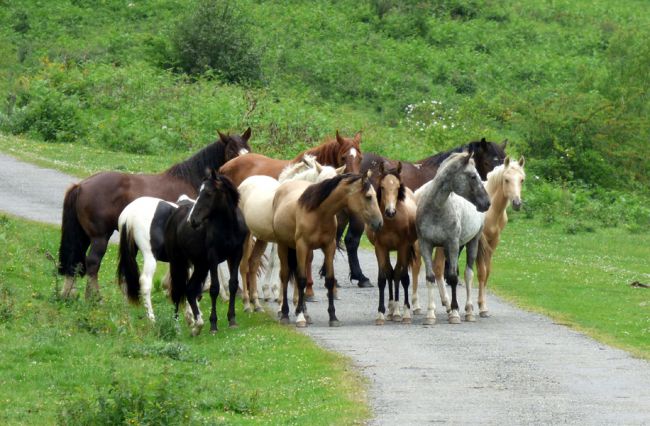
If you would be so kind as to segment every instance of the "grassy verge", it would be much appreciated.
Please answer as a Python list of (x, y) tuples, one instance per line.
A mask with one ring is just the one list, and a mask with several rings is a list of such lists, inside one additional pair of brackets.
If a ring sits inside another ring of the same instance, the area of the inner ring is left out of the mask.
[(160, 291), (155, 291), (153, 301), (158, 320), (154, 327), (144, 317), (143, 308), (127, 305), (114, 282), (115, 247), (111, 245), (104, 262), (100, 279), (103, 301), (95, 305), (79, 300), (64, 303), (55, 296), (60, 284), (52, 256), (56, 253), (59, 235), (56, 228), (0, 215), (0, 240), (4, 248), (0, 261), (0, 380), (0, 424), (52, 424), (56, 422), (80, 424), (115, 423), (121, 422), (183, 424), (294, 424), (351, 424), (363, 421), (369, 415), (360, 379), (344, 358), (318, 348), (310, 339), (276, 323), (266, 315), (244, 313), (238, 305), (237, 318), (241, 327), (229, 330), (225, 325), (225, 304), (219, 303), (220, 332), (215, 336), (205, 333), (192, 339), (184, 323), (177, 327), (171, 319), (173, 309)]
[(531, 220), (513, 220), (505, 230), (494, 258), (493, 272), (489, 284), (490, 290), (522, 307), (548, 315), (558, 322), (571, 326), (609, 344), (625, 349), (640, 357), (650, 359), (650, 289), (630, 286), (636, 281), (650, 285), (650, 235), (646, 233), (631, 233), (618, 228), (609, 228), (569, 235), (560, 226), (544, 227)]

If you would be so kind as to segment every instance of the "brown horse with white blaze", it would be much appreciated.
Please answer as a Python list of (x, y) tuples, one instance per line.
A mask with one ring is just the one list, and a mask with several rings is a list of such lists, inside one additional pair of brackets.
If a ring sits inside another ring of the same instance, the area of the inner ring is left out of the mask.
[(334, 299), (334, 257), (336, 249), (336, 231), (337, 225), (336, 214), (345, 208), (361, 217), (363, 221), (377, 231), (382, 225), (383, 221), (377, 202), (376, 193), (369, 181), (370, 171), (365, 174), (343, 174), (314, 185), (303, 181), (296, 181), (284, 183), (277, 189), (273, 204), (273, 227), (278, 247), (278, 253), (281, 263), (281, 278), (283, 297), (281, 321), (288, 324), (288, 309), (287, 287), (290, 276), (296, 276), (299, 290), (298, 304), (296, 310), (296, 326), (304, 327), (308, 324), (305, 315), (305, 290), (307, 283), (307, 270), (311, 253), (316, 249), (322, 249), (325, 259), (325, 284), (328, 296), (329, 326), (340, 326), (335, 314)]
[(99, 297), (98, 272), (111, 235), (117, 228), (119, 216), (125, 206), (138, 197), (149, 196), (169, 201), (175, 201), (180, 195), (185, 194), (194, 197), (205, 175), (206, 169), (215, 169), (220, 167), (227, 161), (250, 151), (248, 141), (252, 135), (250, 127), (241, 135), (226, 135), (219, 132), (219, 139), (201, 150), (190, 158), (173, 166), (160, 174), (133, 174), (114, 172), (101, 172), (87, 178), (67, 190), (64, 200), (61, 239), (59, 251), (59, 273), (66, 276), (61, 296), (65, 298), (72, 296), (76, 292), (74, 280), (77, 275), (82, 276), (87, 275), (86, 298)]

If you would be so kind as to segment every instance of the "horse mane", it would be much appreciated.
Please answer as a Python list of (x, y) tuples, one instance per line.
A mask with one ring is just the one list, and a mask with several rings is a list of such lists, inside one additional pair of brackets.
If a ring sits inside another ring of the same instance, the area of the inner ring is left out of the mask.
[[(329, 164), (333, 165), (338, 163), (338, 154), (340, 150), (340, 145), (336, 138), (330, 138), (318, 146), (311, 148), (301, 153), (291, 161), (293, 162), (297, 162), (301, 160), (303, 156), (309, 154), (315, 156), (317, 161), (322, 165)], [(349, 139), (350, 142), (357, 151), (361, 152), (360, 147), (358, 142), (351, 139)]]
[[(478, 151), (482, 142), (483, 141), (473, 141), (463, 145), (459, 146), (451, 149), (447, 151), (436, 154), (421, 161), (418, 163), (424, 166), (439, 166), (448, 158), (453, 154), (458, 153), (465, 151), (472, 153), (474, 153)], [(489, 151), (495, 151), (495, 143), (486, 141), (487, 146)]]
[[(334, 177), (311, 185), (304, 191), (298, 200), (299, 205), (306, 209), (308, 211), (312, 211), (319, 207), (324, 200), (338, 187), (341, 182), (345, 181), (345, 183), (349, 185), (362, 178), (363, 174), (356, 174), (346, 173)], [(365, 180), (362, 190), (367, 191), (370, 186), (369, 180)]]
[(397, 199), (399, 203), (405, 199), (405, 187), (400, 177), (397, 172), (397, 169), (390, 169), (392, 170), (385, 171), (383, 175), (379, 177), (376, 193), (378, 204), (380, 204), (382, 199), (382, 195), (383, 191), (381, 186), (381, 182), (385, 176), (389, 175), (393, 175), (399, 180), (400, 184), (398, 191)]
[(182, 179), (191, 183), (193, 187), (198, 188), (205, 177), (206, 169), (218, 169), (225, 161), (225, 145), (223, 141), (218, 140), (205, 147), (189, 158), (172, 166), (163, 173)]
[(282, 182), (292, 178), (305, 171), (305, 169), (315, 167), (314, 162), (316, 161), (314, 156), (310, 154), (304, 154), (303, 158), (294, 163), (294, 161), (282, 169), (281, 173), (278, 177), (278, 181)]
[(230, 205), (234, 208), (238, 206), (239, 202), (240, 196), (238, 189), (236, 188), (234, 184), (227, 176), (223, 175), (217, 175), (217, 179), (222, 183), (223, 189), (227, 196), (228, 201)]

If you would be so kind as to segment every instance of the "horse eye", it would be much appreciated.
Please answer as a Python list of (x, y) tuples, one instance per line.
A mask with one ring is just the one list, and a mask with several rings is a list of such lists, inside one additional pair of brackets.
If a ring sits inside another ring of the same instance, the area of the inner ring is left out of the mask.
[(509, 179), (505, 179), (506, 184), (507, 183), (510, 183), (510, 180)]

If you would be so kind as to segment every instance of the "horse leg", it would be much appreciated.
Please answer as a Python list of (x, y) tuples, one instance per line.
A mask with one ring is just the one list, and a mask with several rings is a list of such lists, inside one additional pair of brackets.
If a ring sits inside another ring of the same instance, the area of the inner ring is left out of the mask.
[[(196, 336), (200, 333), (204, 323), (201, 312), (198, 305), (198, 299), (201, 293), (203, 287), (203, 283), (206, 278), (208, 271), (207, 265), (194, 265), (194, 270), (189, 280), (186, 290), (186, 296), (187, 302), (191, 308), (193, 317), (191, 327), (191, 335)], [(219, 285), (217, 276), (215, 278), (217, 283), (211, 283), (211, 287), (215, 285)]]
[(242, 277), (242, 300), (245, 312), (250, 312), (250, 301), (248, 288), (251, 279), (250, 272), (252, 268), (250, 266), (250, 261), (254, 243), (253, 241), (253, 237), (250, 235), (245, 239), (244, 244), (242, 261), (240, 264), (240, 273)]
[(414, 256), (411, 262), (412, 276), (412, 300), (413, 314), (417, 315), (421, 314), (422, 309), (419, 303), (418, 290), (419, 273), (421, 268), (422, 261), (421, 260), (419, 248), (419, 244), (416, 242), (413, 247), (414, 251)]
[(278, 266), (279, 264), (279, 260), (277, 257), (277, 246), (274, 242), (271, 247), (268, 263), (266, 268), (266, 272), (262, 288), (263, 290), (263, 297), (266, 302), (272, 299), (272, 298), (277, 300), (277, 292), (278, 286), (276, 281), (279, 276)]
[(428, 301), (427, 312), (423, 324), (426, 325), (432, 325), (436, 323), (435, 304), (433, 294), (433, 287), (436, 276), (434, 277), (432, 256), (433, 252), (433, 247), (428, 241), (420, 240), (420, 245), (421, 255), (425, 266)]
[(364, 229), (363, 221), (358, 217), (354, 215), (350, 215), (348, 230), (345, 237), (345, 243), (350, 269), (350, 280), (358, 280), (357, 287), (364, 288), (368, 288), (373, 286), (368, 277), (365, 276), (362, 271), (359, 263), (358, 254), (358, 249)]
[[(237, 288), (239, 286), (237, 274), (237, 267), (241, 262), (243, 252), (239, 251), (227, 259), (228, 266), (230, 271), (229, 286), (230, 291), (229, 306), (227, 316), (229, 324), (229, 327), (237, 327), (237, 323), (235, 317), (235, 304)], [(258, 305), (257, 296), (255, 291), (255, 301)], [(262, 310), (261, 305), (259, 310)]]
[(446, 309), (448, 314), (451, 310), (450, 301), (447, 293), (446, 286), (445, 277), (446, 273), (445, 269), (447, 264), (445, 255), (444, 251), (441, 247), (437, 247), (435, 251), (434, 266), (434, 274), (436, 278), (436, 282), (440, 294), (441, 302)]
[[(254, 310), (258, 312), (263, 310), (258, 298), (257, 285), (258, 273), (261, 266), (261, 261), (268, 244), (267, 242), (258, 239), (255, 243), (249, 257), (249, 269), (248, 292), (251, 297), (253, 305), (252, 310), (250, 304), (247, 308), (246, 303), (243, 309), (247, 312)], [(245, 289), (246, 285), (243, 286)]]
[(411, 323), (411, 318), (410, 305), (408, 295), (409, 282), (408, 269), (408, 262), (410, 247), (409, 245), (404, 245), (398, 249), (397, 257), (397, 261), (394, 274), (395, 285), (397, 286), (400, 281), (402, 285), (404, 294), (404, 306), (402, 319), (402, 323)]
[(323, 249), (325, 259), (326, 271), (325, 285), (326, 285), (328, 296), (328, 303), (329, 323), (330, 327), (337, 327), (341, 325), (335, 314), (334, 297), (334, 291), (336, 284), (336, 280), (334, 276), (334, 257), (336, 249), (336, 243), (333, 241)]
[[(495, 247), (490, 242), (486, 241), (479, 242), (479, 247), (477, 257), (477, 272), (479, 284), (479, 293), (478, 297), (479, 313), (480, 316), (485, 318), (490, 316), (486, 300), (486, 292), (487, 282), (491, 271), (492, 257), (491, 247)], [(481, 244), (488, 244), (488, 247), (482, 248)]]
[(95, 237), (91, 239), (90, 251), (86, 259), (86, 269), (88, 277), (88, 280), (85, 292), (85, 296), (86, 300), (99, 300), (101, 299), (98, 282), (98, 274), (102, 258), (105, 254), (110, 236)]
[(211, 303), (211, 311), (209, 319), (210, 321), (210, 331), (212, 335), (216, 334), (218, 330), (217, 317), (216, 303), (218, 299), (221, 285), (220, 282), (218, 270), (219, 265), (215, 263), (217, 262), (210, 261), (210, 284), (209, 291)]
[(289, 314), (288, 297), (288, 284), (290, 272), (289, 270), (288, 253), (288, 247), (283, 245), (278, 244), (278, 256), (280, 260), (280, 278), (282, 289), (282, 300), (280, 318), (280, 322), (283, 324), (289, 324), (289, 319), (288, 312)]
[(60, 297), (64, 299), (70, 299), (75, 297), (77, 293), (77, 290), (75, 286), (75, 276), (65, 275), (64, 278), (64, 285), (62, 291), (61, 289)]
[(449, 282), (452, 291), (451, 310), (449, 314), (449, 324), (459, 324), (460, 322), (459, 307), (457, 301), (457, 295), (458, 277), (457, 273), (458, 263), (458, 243), (452, 242), (445, 247), (445, 255), (449, 262), (448, 277), (449, 275)]
[(306, 275), (307, 265), (311, 266), (309, 259), (312, 252), (304, 241), (298, 240), (296, 243), (297, 271), (298, 297), (295, 313), (296, 317), (296, 327), (307, 327), (307, 321), (304, 314), (305, 302), (305, 290), (307, 286), (307, 277)]
[(139, 278), (140, 284), (140, 293), (147, 313), (147, 317), (153, 322), (155, 322), (155, 317), (152, 306), (151, 297), (151, 290), (153, 286), (152, 282), (156, 267), (156, 260), (151, 252), (147, 253), (143, 252), (143, 257), (144, 259), (142, 272)]
[(394, 299), (390, 302), (389, 311), (389, 316), (392, 321), (397, 322), (401, 322), (402, 318), (401, 307), (399, 303), (399, 280), (395, 280), (395, 270), (391, 265), (389, 253), (387, 253), (387, 268), (386, 273), (389, 283), (389, 285), (392, 290), (393, 294), (389, 296)]
[(386, 250), (378, 244), (376, 242), (375, 247), (375, 252), (378, 265), (378, 280), (379, 298), (378, 313), (375, 322), (376, 325), (384, 325), (385, 321), (385, 317), (386, 311), (384, 295), (385, 297), (386, 278), (387, 280), (386, 271)]
[(309, 249), (309, 251), (306, 263), (306, 274), (307, 280), (305, 293), (305, 297), (306, 301), (311, 302), (315, 302), (315, 296), (313, 288), (313, 282), (312, 269), (311, 267), (313, 259), (313, 251)]
[(471, 295), (473, 280), (473, 266), (476, 260), (480, 235), (480, 233), (466, 245), (466, 263), (465, 274), (466, 294), (467, 296), (465, 308), (465, 320), (470, 322), (476, 321), (473, 312), (473, 305)]

